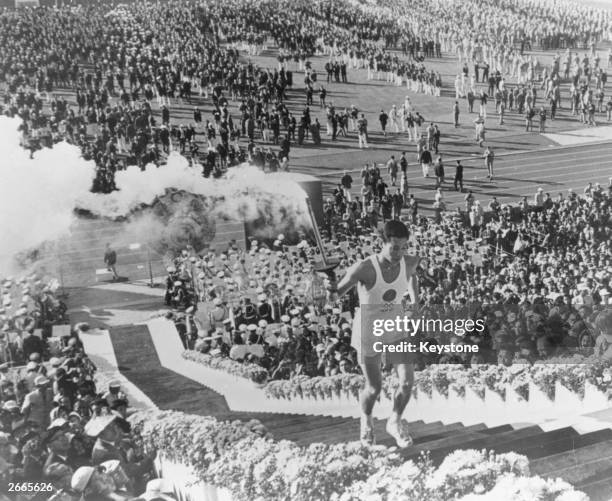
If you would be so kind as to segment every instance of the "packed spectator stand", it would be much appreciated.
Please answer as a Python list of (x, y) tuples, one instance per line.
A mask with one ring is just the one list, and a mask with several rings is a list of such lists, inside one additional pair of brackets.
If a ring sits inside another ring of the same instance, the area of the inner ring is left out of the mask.
[[(287, 169), (292, 144), (321, 143), (321, 125), (312, 108), (316, 93), (325, 112), (328, 137), (353, 133), (359, 107), (338, 109), (326, 97), (327, 91), (308, 59), (314, 55), (328, 55), (327, 81), (347, 82), (347, 71), (368, 70), (368, 77), (407, 86), (412, 91), (440, 95), (443, 85), (440, 74), (426, 67), (427, 60), (441, 56), (442, 51), (459, 55), (460, 63), (455, 89), (458, 98), (484, 99), (475, 84), (481, 80), (489, 85), (488, 97), (510, 112), (535, 115), (538, 90), (544, 90), (545, 107), (551, 118), (562, 105), (560, 83), (571, 78), (571, 108), (586, 124), (595, 124), (595, 114), (612, 109), (602, 98), (607, 75), (594, 46), (610, 35), (610, 13), (563, 4), (552, 9), (545, 3), (536, 6), (517, 1), (500, 4), (487, 2), (435, 3), (433, 13), (428, 2), (412, 2), (408, 13), (404, 4), (387, 3), (375, 7), (358, 3), (299, 2), (286, 9), (274, 2), (243, 5), (240, 1), (220, 4), (184, 2), (150, 4), (135, 2), (112, 9), (106, 4), (2, 11), (2, 54), (3, 113), (23, 117), (24, 144), (33, 151), (65, 138), (81, 147), (85, 158), (95, 160), (99, 171), (92, 190), (100, 193), (114, 190), (114, 172), (129, 165), (160, 164), (171, 150), (177, 150), (202, 167), (205, 176), (220, 176), (225, 168), (248, 159), (271, 170)], [(215, 110), (207, 120), (196, 105), (189, 123), (171, 121), (173, 106), (189, 104), (196, 95), (212, 100)], [(241, 58), (240, 51), (258, 55), (270, 40), (278, 47), (278, 68), (262, 68)], [(561, 50), (550, 67), (522, 53), (526, 44)], [(301, 115), (289, 110), (288, 90), (303, 87), (307, 99)], [(400, 110), (403, 122), (419, 121), (411, 109)], [(237, 116), (227, 105), (240, 102)], [(591, 50), (582, 57), (572, 49)], [(73, 98), (55, 96), (69, 90)], [(509, 86), (510, 77), (517, 79), (517, 85)], [(477, 10), (479, 16), (466, 15)]]
[(60, 288), (57, 279), (46, 283), (35, 275), (16, 279), (11, 277), (3, 281), (2, 339), (3, 357), (0, 367), (0, 499), (74, 500), (79, 499), (108, 499), (111, 492), (117, 496), (112, 499), (134, 499), (136, 495), (150, 490), (148, 500), (156, 485), (152, 456), (144, 454), (131, 434), (127, 416), (133, 411), (118, 381), (98, 381), (96, 368), (84, 351), (79, 335), (89, 329), (87, 324), (68, 325), (65, 307), (59, 298)]
[[(610, 188), (588, 186), (581, 197), (572, 191), (552, 198), (538, 190), (531, 205), (527, 200), (513, 207), (491, 200), (486, 211), (468, 194), (466, 212), (444, 212), (439, 223), (420, 216), (411, 226), (411, 252), (422, 257), (420, 303), (424, 311), (446, 310), (464, 314), (467, 308), (475, 318), (485, 316), (489, 329), (486, 335), (452, 339), (457, 343), (479, 343), (480, 353), (467, 360), (444, 354), (420, 363), (457, 363), (464, 364), (530, 362), (577, 353), (592, 354), (595, 346), (603, 360), (610, 356), (605, 340), (599, 339), (596, 319), (610, 302)], [(318, 376), (359, 371), (356, 355), (350, 343), (354, 298), (332, 304), (325, 293), (325, 280), (314, 272), (313, 263), (319, 261), (318, 250), (304, 238), (295, 245), (286, 245), (284, 234), (272, 242), (251, 242), (248, 254), (231, 247), (225, 253), (197, 255), (187, 249), (168, 270), (166, 303), (177, 310), (168, 317), (174, 318), (186, 348), (256, 364), (266, 369), (273, 380), (301, 375)], [(360, 215), (359, 201), (347, 202), (338, 188), (335, 201), (328, 200), (335, 222), (328, 224), (333, 233), (323, 233), (328, 252), (341, 257), (340, 272), (377, 249), (381, 242), (374, 226), (347, 221), (342, 216), (355, 210)], [(481, 213), (479, 218), (469, 217), (473, 208)], [(448, 339), (438, 335), (436, 343)]]
[[(364, 4), (300, 2), (279, 7), (278, 2), (166, 3), (133, 3), (110, 12), (105, 4), (2, 12), (0, 18), (2, 113), (22, 116), (24, 145), (33, 151), (63, 139), (80, 146), (86, 159), (94, 159), (99, 170), (91, 190), (106, 193), (114, 189), (114, 172), (135, 164), (161, 163), (175, 149), (201, 167), (204, 176), (221, 176), (224, 170), (247, 159), (269, 170), (286, 169), (292, 145), (321, 141), (321, 126), (309, 107), (317, 93), (330, 137), (358, 132), (358, 108), (339, 110), (326, 100), (322, 79), (307, 61), (313, 54), (328, 54), (327, 81), (348, 82), (351, 71), (367, 71), (369, 77), (438, 96), (443, 87), (440, 75), (427, 67), (427, 60), (448, 52), (458, 55), (462, 67), (454, 86), (457, 99), (482, 100), (474, 85), (482, 78), (497, 106), (533, 118), (540, 89), (552, 118), (563, 102), (559, 83), (570, 81), (571, 110), (586, 124), (595, 125), (595, 114), (612, 111), (612, 105), (604, 104), (607, 61), (600, 61), (594, 51), (595, 44), (610, 34), (610, 15), (558, 2), (555, 8), (514, 0), (449, 2), (410, 2), (389, 2), (371, 12)], [(467, 190), (464, 209), (450, 214), (439, 200), (435, 221), (423, 217), (403, 181), (389, 187), (380, 168), (367, 166), (362, 172), (360, 197), (351, 196), (351, 182), (344, 177), (325, 205), (323, 237), (329, 252), (341, 257), (340, 272), (379, 247), (378, 222), (404, 218), (412, 229), (412, 252), (422, 257), (420, 302), (423, 308), (479, 306), (476, 314), (489, 318), (487, 336), (453, 340), (458, 343), (481, 343), (482, 353), (467, 359), (447, 355), (420, 361), (421, 368), (430, 363), (480, 364), (490, 362), (536, 361), (582, 351), (612, 359), (606, 338), (597, 338), (597, 318), (610, 302), (610, 187), (588, 186), (583, 193), (537, 194), (512, 206), (476, 200)], [(129, 404), (115, 382), (97, 389), (94, 369), (79, 343), (79, 325), (64, 338), (54, 339), (53, 328), (68, 321), (56, 284), (45, 286), (36, 278), (4, 281), (0, 376), (3, 432), (0, 439), (3, 493), (11, 483), (39, 480), (52, 486), (55, 499), (91, 499), (110, 488), (126, 499), (145, 491), (152, 474), (151, 460), (131, 438), (126, 418)], [(350, 341), (354, 296), (338, 304), (328, 301), (325, 280), (313, 272), (318, 250), (304, 235), (290, 246), (281, 234), (275, 241), (251, 242), (247, 253), (231, 247), (227, 251), (200, 255), (188, 248), (168, 269), (166, 301), (186, 349), (260, 366), (271, 380), (359, 372), (359, 365)], [(178, 127), (171, 122), (173, 106), (189, 104), (195, 95), (211, 99), (216, 110), (207, 119), (195, 106), (192, 120)], [(279, 47), (278, 68), (262, 68), (241, 59), (241, 52), (257, 55), (271, 39)], [(550, 68), (523, 52), (533, 45), (560, 51)], [(303, 86), (307, 107), (297, 117), (288, 109), (288, 91)], [(402, 104), (402, 124), (413, 124), (412, 111)], [(53, 95), (59, 89), (74, 92), (74, 101)], [(228, 103), (239, 103), (239, 114), (232, 116)], [(505, 76), (518, 80), (514, 86), (500, 84)], [(575, 49), (591, 51), (581, 58)], [(108, 442), (121, 444), (110, 452)]]
[(56, 352), (65, 346), (61, 346), (62, 337), (53, 337), (55, 326), (67, 324), (66, 306), (62, 300), (61, 284), (56, 280), (45, 283), (36, 275), (22, 278), (17, 281), (11, 277), (4, 280), (2, 286), (2, 305), (0, 309), (2, 325), (2, 334), (0, 338), (0, 364), (25, 365), (32, 353), (37, 353), (48, 358), (50, 345)]

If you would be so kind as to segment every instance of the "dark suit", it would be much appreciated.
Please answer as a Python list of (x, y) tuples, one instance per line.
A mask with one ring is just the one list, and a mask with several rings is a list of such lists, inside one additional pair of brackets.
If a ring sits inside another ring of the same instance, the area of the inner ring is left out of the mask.
[(461, 190), (463, 190), (463, 166), (459, 163), (456, 167), (455, 177), (454, 180), (454, 184), (455, 190), (459, 190), (458, 185), (459, 185)]

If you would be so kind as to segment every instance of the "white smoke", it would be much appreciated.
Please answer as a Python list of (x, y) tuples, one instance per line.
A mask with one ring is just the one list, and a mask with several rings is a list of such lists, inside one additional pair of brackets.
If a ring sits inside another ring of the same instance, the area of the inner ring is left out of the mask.
[(89, 191), (95, 176), (95, 162), (83, 160), (79, 147), (64, 142), (35, 152), (33, 160), (20, 143), (20, 120), (0, 116), (0, 133), (3, 140), (0, 144), (0, 224), (3, 240), (0, 250), (0, 270), (8, 271), (15, 255), (67, 234), (75, 218), (74, 209), (84, 209), (99, 217), (114, 218), (127, 217), (125, 232), (126, 241), (133, 239), (134, 232), (147, 235), (139, 241), (153, 242), (163, 228), (163, 238), (170, 239), (182, 233), (202, 233), (202, 228), (191, 228), (194, 218), (185, 218), (185, 204), (176, 204), (180, 214), (170, 214), (173, 227), (168, 228), (168, 218), (161, 220), (151, 206), (170, 191), (177, 190), (204, 197), (210, 210), (209, 217), (243, 221), (263, 219), (269, 227), (281, 230), (286, 228), (311, 227), (305, 200), (307, 193), (286, 173), (267, 174), (255, 167), (246, 164), (230, 168), (226, 177), (219, 179), (203, 178), (200, 168), (191, 167), (185, 158), (175, 153), (169, 156), (167, 164), (162, 166), (148, 165), (143, 172), (136, 165), (116, 173), (116, 185), (119, 190), (110, 194), (94, 194)]
[(95, 173), (95, 162), (83, 160), (79, 148), (64, 142), (55, 145), (53, 149), (44, 148), (36, 152), (30, 160), (30, 152), (21, 147), (19, 127), (21, 123), (20, 119), (0, 116), (0, 212), (0, 226), (2, 233), (2, 243), (0, 247), (0, 270), (7, 271), (13, 269), (13, 258), (18, 253), (37, 246), (47, 240), (54, 239), (66, 233), (74, 219), (73, 212), (77, 199), (90, 189)]
[[(206, 236), (211, 223), (219, 220), (242, 221), (259, 221), (261, 228), (265, 228), (265, 234), (256, 233), (262, 237), (311, 227), (306, 201), (306, 193), (293, 178), (294, 174), (280, 173), (265, 173), (257, 167), (246, 164), (230, 168), (224, 178), (203, 178), (200, 167), (191, 167), (187, 159), (174, 152), (168, 157), (167, 164), (158, 167), (153, 164), (148, 165), (143, 172), (135, 165), (115, 174), (115, 184), (119, 190), (109, 194), (83, 194), (77, 206), (99, 216), (110, 218), (127, 217), (128, 221), (118, 242), (134, 240), (147, 243), (160, 252), (176, 252), (191, 243), (198, 251), (211, 240)], [(190, 196), (181, 196), (181, 192), (201, 197), (205, 204), (204, 208)], [(169, 190), (180, 192), (169, 196)], [(172, 204), (167, 204), (170, 197)]]
[(219, 179), (202, 177), (200, 168), (190, 166), (188, 160), (177, 153), (171, 153), (166, 164), (159, 167), (149, 164), (144, 171), (134, 165), (116, 173), (115, 183), (119, 191), (108, 194), (85, 193), (78, 202), (78, 206), (100, 216), (111, 218), (126, 216), (138, 209), (152, 204), (156, 198), (162, 196), (171, 188), (202, 196), (214, 200), (214, 212), (219, 216), (235, 220), (251, 220), (262, 216), (271, 218), (276, 221), (279, 217), (288, 218), (295, 224), (308, 224), (308, 216), (305, 202), (306, 193), (287, 173), (277, 173), (267, 174), (256, 167), (246, 164), (230, 168), (226, 176)]

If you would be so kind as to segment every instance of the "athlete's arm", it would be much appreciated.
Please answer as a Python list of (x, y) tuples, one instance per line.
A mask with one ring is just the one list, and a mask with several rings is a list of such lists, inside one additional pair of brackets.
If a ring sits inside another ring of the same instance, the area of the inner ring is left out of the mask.
[[(342, 297), (359, 282), (362, 276), (363, 272), (363, 262), (358, 262), (349, 267), (345, 275), (340, 280), (337, 284), (335, 288), (335, 292), (338, 297)], [(332, 289), (334, 288), (332, 283)]]
[(414, 303), (417, 303), (419, 298), (419, 283), (418, 276), (416, 271), (419, 264), (421, 260), (421, 258), (417, 256), (406, 256), (406, 272), (408, 280), (408, 286), (407, 291)]
[(335, 287), (333, 283), (331, 287), (334, 292), (337, 293), (337, 297), (340, 297), (346, 293), (359, 283), (363, 285), (369, 290), (374, 284), (376, 280), (376, 275), (374, 267), (369, 259), (365, 259), (349, 267), (345, 275)]
[(407, 290), (414, 303), (417, 304), (419, 300), (419, 281), (418, 276), (415, 272), (409, 281)]

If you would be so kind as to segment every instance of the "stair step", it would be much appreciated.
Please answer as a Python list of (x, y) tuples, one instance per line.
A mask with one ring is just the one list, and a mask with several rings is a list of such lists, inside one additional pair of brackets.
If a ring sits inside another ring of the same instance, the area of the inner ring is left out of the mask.
[(244, 421), (248, 421), (252, 419), (257, 419), (263, 423), (266, 419), (255, 415), (251, 415), (246, 413), (237, 412), (237, 413), (230, 412), (221, 414), (215, 416), (216, 419), (222, 421), (227, 421), (232, 422), (237, 420)]
[[(524, 428), (517, 430), (506, 431), (493, 436), (485, 436), (473, 440), (467, 441), (461, 445), (461, 449), (492, 449), (496, 450), (503, 449), (506, 443), (516, 444), (520, 440), (530, 440), (534, 435), (538, 435), (544, 433), (539, 426)], [(431, 455), (433, 462), (440, 461), (449, 453), (453, 451), (456, 447), (438, 447), (434, 452), (433, 450)], [(407, 457), (412, 457), (412, 454)]]
[(438, 442), (447, 442), (454, 439), (452, 438), (463, 437), (462, 441), (479, 433), (479, 430), (486, 428), (486, 425), (482, 424), (473, 425), (469, 427), (465, 427), (459, 424), (460, 425), (448, 425), (435, 429), (430, 430), (424, 433), (417, 431), (415, 432), (411, 430), (410, 433), (414, 441), (415, 447), (410, 449), (411, 452), (415, 450), (429, 450), (429, 444), (434, 444)]
[[(317, 435), (314, 439), (325, 443), (332, 444), (344, 442), (350, 442), (359, 440), (360, 428), (357, 419), (355, 424), (350, 426), (345, 426), (341, 428), (329, 428), (322, 431), (321, 435)], [(375, 435), (378, 444), (391, 446), (394, 445), (393, 439), (385, 432), (386, 420), (375, 420), (374, 425)], [(410, 424), (412, 430), (418, 429), (422, 433), (428, 433), (432, 428), (421, 422), (415, 422)], [(304, 436), (295, 441), (301, 445), (308, 445), (314, 438)]]
[(582, 435), (572, 436), (568, 435), (558, 438), (548, 440), (543, 443), (529, 446), (515, 451), (526, 455), (531, 459), (535, 459), (571, 450), (574, 450), (588, 445), (592, 445), (602, 441), (612, 439), (612, 430), (606, 429)]
[[(483, 423), (479, 423), (472, 425), (466, 426), (459, 422), (454, 422), (442, 426), (448, 429), (456, 430), (469, 431), (475, 431), (488, 430), (487, 426)], [(412, 427), (412, 422), (408, 424)]]
[[(599, 467), (599, 471), (589, 476), (583, 480), (576, 482), (576, 485), (586, 485), (603, 481), (612, 480), (612, 464), (605, 467), (602, 465), (595, 465), (596, 468)], [(608, 461), (611, 459), (609, 457), (606, 459), (602, 459), (602, 461)]]
[(307, 416), (301, 415), (301, 419), (297, 418), (293, 415), (286, 416), (285, 414), (280, 414), (273, 418), (267, 418), (259, 419), (267, 426), (277, 431), (281, 431), (286, 428), (294, 428), (297, 426), (303, 426), (303, 424), (309, 422), (314, 418), (324, 418), (317, 421), (322, 426), (332, 423), (330, 416)]
[(531, 461), (530, 468), (535, 472), (541, 475), (547, 475), (554, 476), (558, 471), (581, 465), (599, 459), (604, 459), (612, 456), (612, 440), (608, 440), (590, 446), (586, 446), (579, 449), (559, 454), (549, 456)]
[(431, 440), (435, 440), (435, 436), (446, 436), (452, 433), (465, 433), (465, 427), (460, 424), (453, 424), (451, 425), (443, 425), (438, 427), (422, 430), (413, 430), (409, 428), (410, 432), (414, 439), (420, 441), (423, 439), (429, 438)]
[(304, 425), (305, 423), (309, 423), (322, 425), (334, 422), (334, 418), (329, 416), (314, 416), (299, 414), (283, 419), (277, 415), (276, 417), (262, 420), (262, 422), (273, 422), (278, 430), (284, 428)]
[[(422, 434), (429, 433), (444, 427), (444, 425), (440, 422), (425, 423), (422, 421), (416, 421), (408, 423), (411, 430), (417, 431)], [(385, 419), (374, 419), (373, 421), (374, 429), (375, 434), (384, 434), (387, 420)], [(355, 424), (358, 430), (360, 424), (359, 419), (353, 417)]]
[(313, 416), (316, 419), (308, 419), (302, 423), (296, 423), (273, 431), (278, 435), (282, 434), (285, 438), (294, 440), (307, 436), (317, 437), (322, 434), (327, 430), (346, 429), (349, 422), (340, 419), (328, 421), (320, 420)]
[[(359, 436), (359, 420), (352, 418), (339, 418), (326, 416), (290, 415), (277, 415), (271, 422), (265, 417), (260, 417), (261, 421), (273, 434), (278, 439), (289, 439), (299, 444), (306, 445), (314, 441), (328, 443), (348, 442), (358, 440)], [(458, 433), (465, 434), (469, 432), (476, 432), (487, 428), (483, 423), (466, 427), (459, 423), (444, 425), (438, 422), (432, 423), (424, 423), (420, 421), (410, 423), (411, 432), (417, 442), (439, 440), (443, 440), (447, 437)], [(375, 431), (380, 443), (388, 440), (392, 446), (393, 439), (385, 432), (386, 420), (374, 420)], [(216, 416), (220, 419), (237, 419), (235, 414)], [(248, 414), (237, 418), (251, 419), (259, 417)]]
[(576, 489), (580, 490), (586, 493), (590, 500), (591, 501), (609, 501), (612, 490), (612, 479), (608, 478), (601, 480), (582, 485), (575, 485)]
[(428, 439), (427, 441), (421, 442), (415, 439), (415, 448), (410, 450), (421, 451), (428, 451), (434, 450), (438, 447), (456, 446), (458, 448), (463, 448), (463, 444), (467, 441), (477, 439), (482, 437), (482, 433), (478, 432), (470, 432), (466, 433), (460, 432), (455, 432), (444, 437)]
[[(559, 477), (568, 482), (574, 485), (581, 483), (587, 483), (593, 481), (598, 481), (604, 479), (610, 479), (612, 476), (612, 455), (604, 458), (596, 459), (579, 464), (563, 469), (557, 470), (545, 475), (554, 478)], [(534, 469), (530, 468), (532, 472), (537, 473)]]
[(578, 433), (571, 427), (562, 428), (562, 429), (546, 432), (540, 429), (534, 429), (517, 433), (513, 440), (496, 441), (496, 436), (493, 436), (489, 443), (491, 448), (510, 450), (515, 450), (519, 449), (523, 450), (534, 449), (538, 449), (546, 445), (560, 440), (577, 437)]
[(503, 425), (501, 425), (494, 427), (489, 428), (483, 431), (484, 434), (490, 435), (494, 435), (500, 433), (513, 431), (514, 429), (511, 425), (507, 424)]
[(327, 443), (333, 439), (342, 438), (342, 441), (350, 441), (359, 439), (359, 428), (349, 428), (340, 424), (336, 424), (326, 427), (321, 427), (320, 429), (307, 431), (296, 431), (293, 433), (286, 435), (287, 439), (300, 443), (307, 443), (318, 442)]

